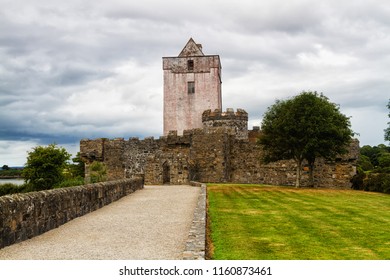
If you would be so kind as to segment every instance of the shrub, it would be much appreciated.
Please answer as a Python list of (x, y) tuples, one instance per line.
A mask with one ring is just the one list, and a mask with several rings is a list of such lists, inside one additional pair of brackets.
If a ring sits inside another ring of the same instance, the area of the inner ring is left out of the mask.
[(354, 175), (351, 180), (352, 185), (352, 189), (359, 190), (363, 190), (364, 188), (363, 182), (366, 176), (365, 172), (360, 168), (358, 168), (357, 174)]
[(379, 167), (375, 169), (372, 171), (375, 173), (386, 173), (390, 174), (390, 167)]
[(5, 183), (7, 184), (1, 184), (0, 187), (0, 196), (17, 193), (25, 192), (26, 190), (26, 185), (18, 185), (10, 183)]
[(70, 156), (64, 148), (57, 147), (55, 144), (51, 144), (46, 147), (39, 146), (34, 148), (28, 154), (26, 166), (23, 170), (23, 174), (25, 179), (34, 190), (42, 190), (49, 189), (56, 185), (60, 183), (64, 178), (63, 172), (67, 164), (67, 160), (69, 160)]
[(94, 183), (101, 182), (106, 180), (107, 170), (107, 169), (104, 163), (96, 161), (95, 161), (90, 165), (89, 170), (90, 168), (90, 183)]
[(374, 167), (371, 162), (369, 157), (362, 154), (361, 156), (360, 154), (360, 157), (358, 161), (358, 166), (359, 166), (365, 171), (371, 170), (375, 168)]
[(75, 177), (77, 178), (72, 178), (66, 179), (62, 181), (53, 188), (61, 188), (77, 186), (83, 185), (85, 184), (84, 179), (85, 178), (79, 177)]
[(384, 173), (371, 173), (364, 179), (363, 184), (363, 189), (367, 191), (390, 193), (390, 174)]

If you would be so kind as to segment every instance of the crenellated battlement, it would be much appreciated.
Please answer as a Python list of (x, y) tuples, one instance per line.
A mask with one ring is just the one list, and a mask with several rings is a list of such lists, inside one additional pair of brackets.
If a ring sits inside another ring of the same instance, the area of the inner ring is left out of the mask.
[(239, 109), (235, 112), (232, 108), (228, 108), (226, 112), (221, 112), (223, 111), (217, 109), (213, 111), (209, 110), (204, 111), (202, 115), (202, 119), (203, 127), (205, 132), (209, 132), (213, 129), (219, 127), (224, 128), (230, 131), (230, 134), (234, 134), (237, 139), (248, 139), (248, 114), (244, 109)]
[(237, 109), (236, 113), (233, 108), (227, 108), (226, 112), (222, 112), (221, 110), (217, 109), (213, 111), (209, 109), (209, 110), (204, 111), (202, 115), (202, 122), (213, 120), (213, 121), (220, 120), (244, 120), (248, 121), (248, 114), (245, 110), (241, 109)]

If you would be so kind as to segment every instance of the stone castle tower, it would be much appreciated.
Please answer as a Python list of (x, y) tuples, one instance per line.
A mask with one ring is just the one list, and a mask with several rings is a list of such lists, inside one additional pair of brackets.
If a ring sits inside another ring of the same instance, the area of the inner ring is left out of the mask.
[[(178, 57), (163, 57), (164, 81), (164, 135), (157, 139), (150, 137), (143, 140), (133, 137), (127, 140), (122, 138), (110, 139), (103, 138), (92, 140), (86, 139), (80, 140), (80, 155), (85, 164), (86, 178), (87, 182), (91, 176), (90, 166), (94, 161), (103, 162), (107, 169), (107, 180), (113, 180), (143, 176), (145, 184), (187, 184), (191, 181), (208, 182), (226, 182), (283, 185), (294, 185), (296, 180), (296, 165), (294, 161), (285, 160), (267, 164), (261, 161), (264, 156), (263, 148), (256, 143), (261, 132), (258, 126), (248, 131), (248, 113), (242, 109), (221, 111), (221, 63), (218, 55), (204, 55), (201, 46), (190, 39)], [(351, 188), (351, 177), (356, 174), (356, 165), (359, 155), (359, 142), (355, 140), (351, 142), (348, 154), (340, 156), (334, 161), (317, 159), (314, 176), (317, 186), (332, 188)], [(302, 179), (303, 186), (309, 179), (309, 174), (303, 170)]]
[(163, 57), (164, 87), (164, 135), (168, 135), (170, 131), (176, 130), (179, 135), (182, 135), (184, 130), (198, 128), (202, 128), (202, 113), (206, 110), (222, 110), (221, 81), (221, 65), (219, 55), (203, 55), (201, 44), (196, 44), (194, 40), (191, 38), (177, 57)]

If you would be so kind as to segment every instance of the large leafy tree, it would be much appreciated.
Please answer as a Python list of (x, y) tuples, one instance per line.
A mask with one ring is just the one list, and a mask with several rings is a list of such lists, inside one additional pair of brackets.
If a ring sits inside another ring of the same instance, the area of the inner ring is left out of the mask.
[(53, 187), (64, 179), (64, 172), (63, 172), (67, 165), (67, 161), (69, 160), (71, 155), (62, 147), (58, 147), (54, 144), (51, 144), (45, 147), (41, 146), (34, 147), (32, 151), (28, 152), (27, 162), (23, 171), (23, 176), (26, 182), (31, 186), (32, 190), (42, 190), (49, 189)]
[[(385, 141), (390, 141), (390, 122), (388, 122), (389, 127), (386, 129), (385, 130)], [(387, 106), (390, 111), (390, 98), (389, 101), (387, 105)], [(389, 119), (390, 117), (390, 112), (388, 115)]]
[(321, 157), (328, 159), (332, 159), (338, 154), (342, 154), (347, 152), (347, 147), (353, 135), (350, 123), (349, 118), (339, 112), (339, 106), (331, 102), (322, 93), (312, 92), (303, 92), (292, 98), (285, 100), (277, 100), (275, 104), (268, 108), (267, 112), (264, 114), (262, 124), (262, 135), (259, 139), (259, 143), (263, 146), (265, 153), (264, 161), (271, 162), (286, 159), (293, 159), (296, 164), (296, 187), (300, 187), (301, 171), (304, 160), (308, 161), (310, 177), (310, 184), (314, 186), (313, 170), (316, 158)]
[(72, 157), (72, 160), (73, 164), (69, 165), (69, 167), (72, 177), (84, 177), (85, 175), (85, 163), (81, 160), (80, 153), (79, 151), (73, 159)]

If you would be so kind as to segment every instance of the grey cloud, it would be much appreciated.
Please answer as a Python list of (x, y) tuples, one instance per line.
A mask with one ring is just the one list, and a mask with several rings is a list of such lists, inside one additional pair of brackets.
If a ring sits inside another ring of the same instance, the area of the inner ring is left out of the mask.
[(82, 85), (87, 83), (91, 81), (102, 79), (109, 77), (114, 74), (109, 71), (101, 69), (92, 69), (92, 68), (75, 65), (59, 65), (57, 69), (51, 78), (51, 84), (58, 86), (73, 86)]
[[(162, 77), (161, 56), (177, 56), (190, 36), (202, 44), (205, 54), (220, 54), (222, 63), (223, 107), (245, 108), (250, 114), (251, 122), (260, 120), (267, 107), (275, 100), (292, 96), (303, 90), (320, 90), (349, 114), (365, 114), (373, 109), (385, 117), (376, 123), (386, 123), (386, 107), (390, 86), (388, 77), (390, 36), (390, 12), (385, 1), (355, 1), (347, 3), (334, 0), (326, 1), (265, 1), (249, 0), (237, 2), (225, 1), (128, 1), (114, 0), (107, 2), (69, 0), (65, 1), (42, 0), (36, 1), (15, 0), (7, 2), (0, 14), (0, 140), (41, 139), (45, 142), (50, 141), (76, 143), (78, 138), (149, 136), (159, 136), (162, 130)], [(372, 130), (364, 131), (364, 117), (355, 115), (364, 142), (365, 134), (373, 134)], [(378, 129), (376, 139), (382, 142), (382, 130)]]

